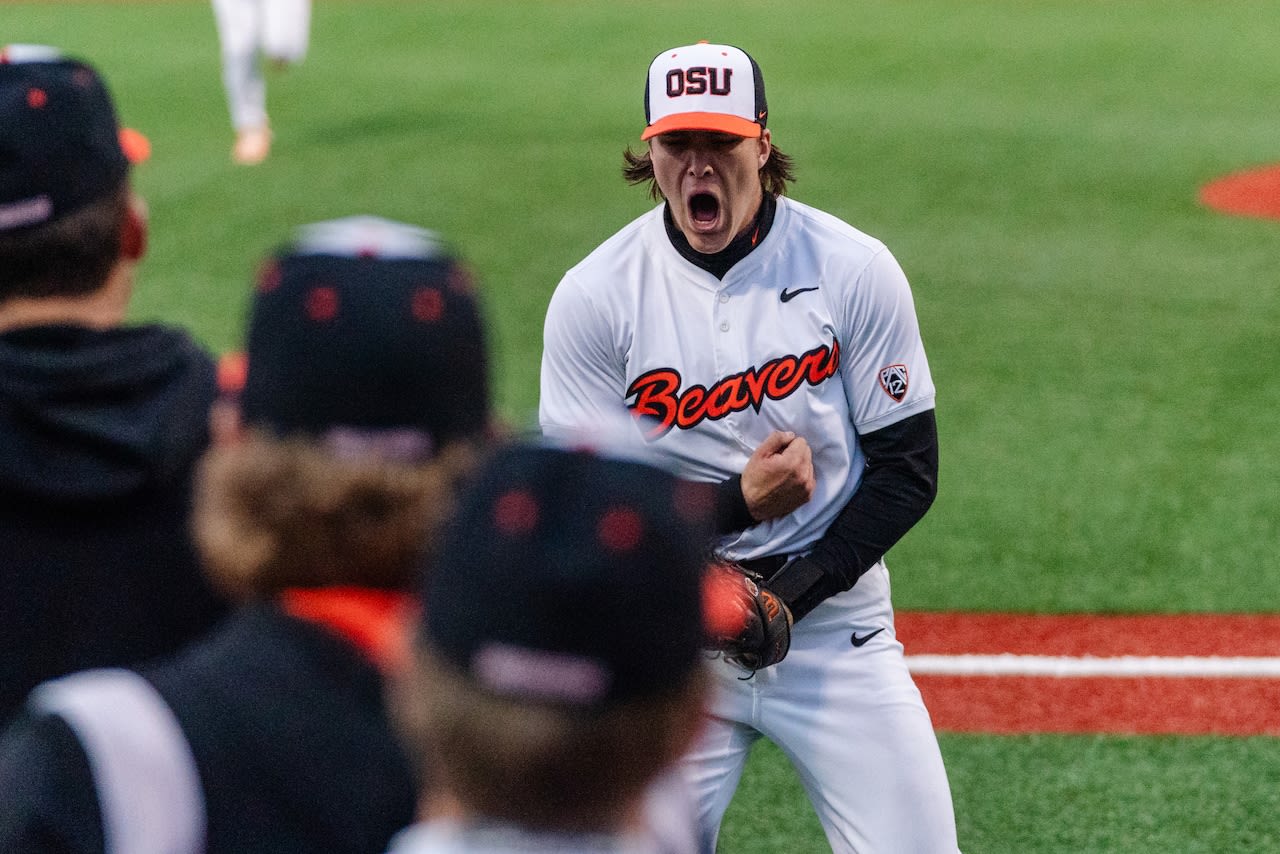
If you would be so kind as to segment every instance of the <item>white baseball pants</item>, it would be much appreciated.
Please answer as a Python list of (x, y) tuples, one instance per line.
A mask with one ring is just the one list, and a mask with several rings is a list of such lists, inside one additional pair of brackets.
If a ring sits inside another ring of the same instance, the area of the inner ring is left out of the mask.
[(221, 48), (222, 75), (233, 127), (238, 130), (267, 127), (266, 90), (261, 64), (262, 58), (295, 63), (305, 58), (309, 41), (311, 0), (212, 0)]
[[(744, 679), (746, 672), (721, 661), (715, 662), (717, 689), (712, 706), (713, 716), (700, 740), (681, 765), (699, 800), (700, 819), (707, 834), (707, 850), (713, 850), (720, 823), (741, 777), (752, 743), (766, 736), (789, 757), (825, 831), (833, 852), (872, 854), (944, 854), (958, 851), (953, 805), (944, 765), (928, 712), (906, 666), (902, 646), (895, 635), (887, 572), (881, 563), (864, 575), (853, 589), (822, 604), (796, 625), (789, 654), (782, 662)], [(882, 630), (855, 648), (851, 639)]]

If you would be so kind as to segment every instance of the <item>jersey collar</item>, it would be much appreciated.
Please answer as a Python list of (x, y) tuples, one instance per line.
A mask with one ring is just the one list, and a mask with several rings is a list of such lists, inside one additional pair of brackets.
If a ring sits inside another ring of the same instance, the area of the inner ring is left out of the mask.
[(719, 252), (711, 254), (700, 253), (693, 249), (685, 236), (674, 223), (668, 203), (663, 205), (663, 220), (668, 238), (679, 254), (694, 265), (712, 274), (718, 279), (723, 279), (730, 269), (756, 248), (764, 239), (772, 227), (777, 205), (776, 196), (764, 192), (761, 205), (752, 224)]

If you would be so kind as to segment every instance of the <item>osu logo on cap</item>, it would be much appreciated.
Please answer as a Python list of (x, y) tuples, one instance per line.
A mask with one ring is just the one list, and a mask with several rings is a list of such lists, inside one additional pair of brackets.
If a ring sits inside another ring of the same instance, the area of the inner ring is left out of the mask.
[(699, 95), (708, 93), (722, 96), (730, 94), (733, 69), (696, 66), (686, 69), (672, 69), (666, 73), (666, 93), (668, 97), (678, 97), (682, 95)]

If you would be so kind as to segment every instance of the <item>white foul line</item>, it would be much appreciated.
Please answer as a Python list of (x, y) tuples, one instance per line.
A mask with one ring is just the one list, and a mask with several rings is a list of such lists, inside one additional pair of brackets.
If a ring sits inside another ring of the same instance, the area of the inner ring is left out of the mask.
[(906, 655), (911, 673), (933, 675), (1090, 677), (1147, 677), (1267, 678), (1280, 677), (1280, 657), (1160, 657), (1156, 656), (1078, 657), (1004, 654), (994, 655), (965, 654), (951, 655)]

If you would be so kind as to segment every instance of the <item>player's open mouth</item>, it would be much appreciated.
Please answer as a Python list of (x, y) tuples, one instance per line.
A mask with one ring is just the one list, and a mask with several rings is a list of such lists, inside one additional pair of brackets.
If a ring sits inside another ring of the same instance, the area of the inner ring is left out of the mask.
[(689, 215), (692, 222), (696, 225), (708, 226), (714, 224), (718, 219), (720, 207), (719, 201), (713, 195), (706, 193), (697, 193), (690, 197), (688, 204)]

